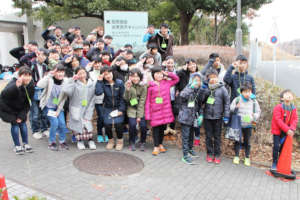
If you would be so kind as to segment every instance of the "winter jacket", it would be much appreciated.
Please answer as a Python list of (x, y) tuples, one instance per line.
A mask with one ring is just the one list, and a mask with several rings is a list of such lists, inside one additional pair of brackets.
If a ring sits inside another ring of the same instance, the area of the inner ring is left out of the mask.
[(114, 65), (113, 67), (112, 65), (113, 73), (113, 74), (115, 78), (123, 81), (124, 84), (128, 79), (129, 68), (128, 66), (127, 70), (123, 71), (125, 70), (122, 70), (120, 66)]
[(38, 81), (42, 79), (47, 71), (48, 71), (48, 66), (44, 63), (40, 64), (42, 65), (42, 72), (43, 76), (41, 77), (40, 77), (38, 69), (39, 69), (38, 66), (37, 60), (34, 60), (31, 66), (32, 71), (32, 75), (34, 83), (37, 84)]
[(176, 86), (176, 91), (177, 91), (181, 92), (187, 85), (189, 82), (190, 76), (190, 72), (191, 71), (182, 69), (178, 71), (177, 70), (177, 75), (180, 79), (180, 80)]
[[(187, 85), (180, 93), (181, 105), (179, 110), (178, 121), (179, 122), (186, 125), (193, 126), (195, 120), (197, 116), (197, 112), (199, 115), (202, 114), (202, 109), (201, 109), (206, 91), (203, 89), (194, 89), (189, 86), (191, 85)], [(194, 102), (194, 107), (189, 106), (189, 102)]]
[(56, 42), (60, 43), (60, 39), (55, 36), (56, 35), (50, 34), (50, 30), (46, 29), (42, 34), (43, 35), (41, 35), (44, 40), (46, 41), (50, 39), (51, 40), (54, 42)]
[[(98, 77), (100, 74), (100, 70), (94, 70), (90, 72), (89, 73), (90, 79), (94, 81), (95, 82), (97, 82), (98, 78)], [(104, 94), (97, 96), (95, 96), (95, 104), (103, 104), (104, 96)]]
[(17, 87), (16, 84), (16, 78), (13, 78), (6, 86), (1, 93), (0, 98), (0, 118), (4, 121), (10, 123), (16, 124), (16, 122), (17, 118), (21, 119), (24, 123), (25, 122), (27, 118), (27, 114), (30, 108), (30, 104), (28, 98), (29, 96), (30, 102), (33, 98), (34, 92), (34, 84), (32, 80), (29, 85), (26, 86), (28, 96), (27, 98), (25, 87), (23, 86)]
[(104, 49), (104, 50), (109, 52), (110, 54), (111, 59), (113, 59), (115, 56), (114, 52), (114, 48), (105, 44)]
[(247, 128), (252, 127), (252, 122), (258, 122), (261, 112), (260, 107), (256, 99), (250, 99), (246, 101), (244, 99), (242, 96), (237, 96), (232, 102), (230, 106), (231, 113), (232, 112), (234, 112), (238, 103), (240, 103), (240, 108), (238, 108), (238, 115), (241, 116), (242, 126), (243, 128)]
[[(143, 118), (144, 116), (144, 111), (146, 98), (147, 94), (147, 90), (146, 86), (133, 84), (130, 89), (131, 90), (125, 90), (125, 93), (124, 98), (127, 103), (127, 116), (131, 118)], [(134, 102), (134, 98), (135, 99), (137, 100), (137, 104), (135, 106)], [(133, 106), (132, 104), (133, 102)]]
[[(295, 131), (297, 127), (298, 119), (297, 110), (293, 105), (293, 107), (292, 111), (285, 110), (283, 104), (279, 104), (274, 107), (272, 120), (271, 129), (271, 133), (275, 135), (280, 135), (282, 130), (285, 133), (289, 132), (287, 131), (290, 130)], [(284, 119), (285, 117), (285, 121)]]
[[(158, 47), (158, 51), (161, 55), (163, 61), (164, 60), (169, 56), (173, 56), (173, 50), (174, 38), (173, 36), (169, 34), (169, 38), (167, 39), (166, 39), (162, 36), (160, 32), (156, 34), (151, 40), (155, 41)], [(167, 48), (162, 48), (162, 46), (161, 46), (164, 40), (165, 41), (167, 45)]]
[[(204, 110), (204, 119), (211, 119), (209, 120), (221, 119), (224, 117), (230, 118), (230, 98), (228, 93), (223, 83), (218, 83), (215, 87), (215, 89), (210, 89), (207, 98), (206, 96), (206, 100)], [(214, 98), (214, 102), (213, 104), (209, 104), (207, 100), (208, 97), (210, 97)]]
[[(123, 123), (126, 110), (126, 107), (124, 99), (124, 92), (125, 90), (124, 85), (122, 81), (118, 79), (117, 78), (115, 82), (112, 86), (106, 81), (97, 81), (95, 93), (96, 95), (100, 95), (104, 94), (103, 109), (104, 123), (107, 124), (114, 124)], [(117, 110), (123, 113), (121, 116), (116, 117), (112, 118), (110, 115), (110, 113), (115, 110)]]
[[(51, 95), (52, 90), (54, 86), (54, 84), (53, 75), (49, 74), (43, 78), (37, 83), (37, 87), (44, 89), (41, 95), (40, 101), (40, 105), (39, 105), (41, 109), (44, 109), (48, 103)], [(61, 106), (59, 107), (58, 107), (56, 111), (59, 112), (63, 110), (64, 105), (67, 98), (66, 94), (61, 100), (62, 101), (59, 105)], [(66, 83), (67, 85), (68, 80), (66, 77), (63, 81), (62, 86), (63, 88)]]
[(33, 52), (31, 53), (27, 53), (23, 56), (20, 58), (20, 64), (25, 65), (29, 67), (34, 63), (36, 59), (34, 58), (36, 58), (36, 54)]
[(233, 75), (233, 71), (235, 68), (231, 65), (227, 71), (224, 77), (224, 82), (230, 86), (231, 88), (231, 101), (238, 96), (239, 96), (238, 89), (239, 89), (241, 85), (239, 84), (244, 84), (245, 82), (249, 82), (252, 86), (252, 93), (255, 94), (256, 92), (255, 83), (253, 77), (246, 72), (244, 73), (239, 73), (237, 70)]
[(75, 81), (71, 79), (63, 87), (59, 97), (59, 103), (58, 107), (61, 107), (63, 103), (64, 95), (67, 95), (69, 98), (69, 114), (70, 112), (69, 128), (74, 131), (78, 133), (82, 133), (84, 128), (86, 128), (88, 132), (92, 132), (93, 128), (92, 122), (95, 104), (95, 85), (96, 83), (89, 79), (88, 80), (86, 85), (81, 82), (82, 81), (77, 80)]
[(101, 51), (98, 47), (94, 47), (90, 49), (87, 54), (86, 57), (91, 61), (94, 59), (92, 58), (99, 56), (101, 53)]
[[(170, 88), (176, 84), (179, 80), (178, 76), (173, 73), (168, 72), (168, 76), (173, 80), (162, 80), (158, 86), (153, 80), (149, 84), (146, 101), (145, 108), (145, 118), (146, 120), (150, 120), (150, 124), (153, 128), (154, 127), (161, 125), (168, 124), (174, 121), (174, 117), (172, 111), (171, 101), (170, 94)], [(163, 102), (164, 103), (156, 103), (157, 97), (162, 98)]]

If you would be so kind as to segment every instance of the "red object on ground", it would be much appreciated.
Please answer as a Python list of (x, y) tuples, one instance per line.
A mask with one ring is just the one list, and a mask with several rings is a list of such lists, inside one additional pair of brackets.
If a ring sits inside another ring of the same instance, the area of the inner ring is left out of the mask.
[(293, 139), (291, 136), (287, 136), (283, 147), (281, 152), (280, 155), (277, 165), (277, 172), (287, 175), (291, 175), (291, 171), (292, 153), (293, 143)]
[(5, 182), (5, 178), (4, 176), (0, 174), (0, 186), (1, 192), (0, 194), (1, 200), (9, 200), (8, 195), (8, 194)]

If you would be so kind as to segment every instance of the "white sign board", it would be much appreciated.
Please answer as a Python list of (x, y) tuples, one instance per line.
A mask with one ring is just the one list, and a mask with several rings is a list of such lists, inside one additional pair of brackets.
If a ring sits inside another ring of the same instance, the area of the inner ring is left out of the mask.
[(123, 47), (126, 44), (131, 44), (134, 51), (142, 51), (146, 49), (145, 45), (142, 40), (146, 29), (148, 25), (148, 13), (146, 12), (119, 11), (104, 11), (104, 25), (105, 35), (111, 35), (113, 38), (112, 45), (115, 49)]

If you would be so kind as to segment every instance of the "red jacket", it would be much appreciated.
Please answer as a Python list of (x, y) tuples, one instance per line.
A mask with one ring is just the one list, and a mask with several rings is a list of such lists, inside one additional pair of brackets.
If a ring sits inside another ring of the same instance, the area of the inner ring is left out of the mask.
[[(275, 135), (280, 135), (280, 134), (282, 130), (285, 134), (289, 130), (291, 130), (295, 131), (297, 127), (298, 120), (297, 109), (295, 108), (290, 112), (291, 111), (285, 110), (283, 108), (283, 104), (279, 104), (275, 106), (273, 111), (273, 115), (271, 127), (271, 133)], [(286, 111), (286, 119), (284, 122), (284, 115)]]

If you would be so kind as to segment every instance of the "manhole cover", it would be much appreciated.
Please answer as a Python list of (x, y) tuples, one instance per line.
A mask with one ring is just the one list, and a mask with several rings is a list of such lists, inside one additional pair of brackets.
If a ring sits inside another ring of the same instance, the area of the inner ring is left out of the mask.
[(112, 176), (121, 176), (128, 175), (136, 173), (140, 171), (144, 168), (144, 164), (142, 160), (136, 157), (125, 153), (115, 152), (93, 152), (86, 154), (82, 155), (76, 158), (73, 163), (75, 167), (81, 171), (91, 174), (95, 175)]

